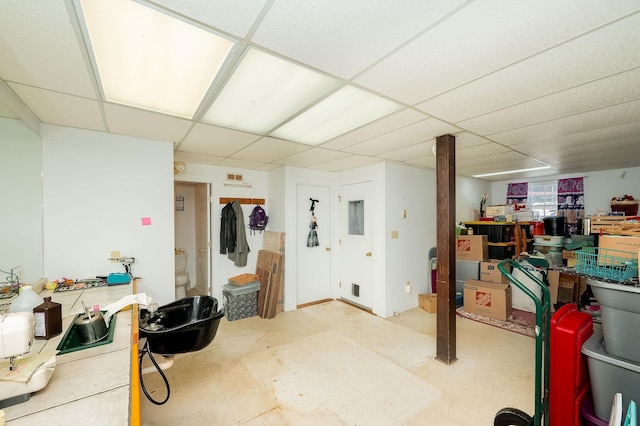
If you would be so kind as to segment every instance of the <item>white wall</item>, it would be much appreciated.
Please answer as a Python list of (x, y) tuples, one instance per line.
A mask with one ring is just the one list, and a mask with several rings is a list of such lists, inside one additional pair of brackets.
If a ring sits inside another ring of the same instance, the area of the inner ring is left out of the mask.
[[(111, 250), (119, 250), (122, 256), (134, 256), (133, 274), (142, 278), (138, 283), (138, 291), (146, 293), (161, 305), (174, 300), (173, 203), (173, 145), (168, 143), (83, 130), (42, 125), (43, 163), (44, 273), (50, 280), (65, 277), (75, 279), (92, 277), (113, 272), (124, 272), (123, 265), (108, 260)], [(143, 218), (150, 218), (151, 225), (143, 225)]]
[[(385, 168), (385, 213), (384, 232), (386, 273), (384, 289), (385, 297), (385, 317), (416, 307), (418, 303), (418, 293), (428, 293), (430, 273), (428, 259), (429, 248), (436, 246), (435, 218), (436, 214), (436, 180), (434, 171), (388, 163)], [(406, 292), (406, 281), (411, 283), (411, 293)], [(398, 238), (392, 238), (392, 231), (398, 231)], [(402, 217), (402, 211), (406, 211), (406, 218)]]
[[(640, 198), (640, 168), (615, 169), (602, 171), (595, 171), (579, 174), (558, 175), (547, 178), (538, 178), (534, 181), (554, 181), (558, 179), (585, 176), (584, 182), (585, 198), (585, 215), (591, 215), (595, 214), (597, 210), (604, 211), (610, 211), (610, 199), (615, 196), (622, 196), (626, 194), (633, 195), (636, 199)], [(493, 182), (491, 186), (490, 204), (504, 204), (506, 201), (507, 183), (522, 182), (528, 181), (525, 179), (516, 180)]]
[(473, 221), (474, 217), (474, 209), (479, 211), (482, 194), (487, 192), (491, 198), (492, 186), (490, 182), (477, 179), (458, 176), (456, 176), (456, 223), (469, 221)]
[[(252, 236), (248, 229), (248, 217), (254, 205), (242, 205), (244, 221), (247, 232), (247, 239), (250, 249), (246, 266), (242, 267), (235, 266), (233, 262), (224, 255), (220, 254), (220, 245), (219, 241), (220, 229), (220, 214), (223, 207), (219, 202), (221, 197), (226, 198), (265, 198), (265, 203), (263, 207), (270, 218), (267, 230), (273, 230), (272, 219), (273, 214), (270, 210), (270, 200), (268, 196), (269, 178), (267, 172), (247, 170), (235, 168), (191, 163), (187, 163), (185, 172), (175, 177), (178, 181), (210, 183), (212, 196), (211, 215), (212, 271), (211, 275), (212, 285), (212, 296), (222, 302), (222, 286), (228, 282), (228, 278), (244, 273), (255, 273), (258, 251), (263, 247), (263, 236), (260, 232)], [(226, 178), (228, 173), (239, 174), (243, 175), (244, 182), (251, 185), (246, 187), (225, 185)], [(277, 219), (273, 220), (277, 225)]]
[[(0, 118), (0, 158), (2, 162), (0, 169), (0, 192), (2, 196), (2, 205), (0, 209), (0, 270), (8, 272), (19, 265), (22, 272), (22, 282), (33, 283), (43, 276), (42, 219), (42, 160), (41, 139), (19, 120)], [(0, 282), (5, 282), (5, 274), (0, 274)]]

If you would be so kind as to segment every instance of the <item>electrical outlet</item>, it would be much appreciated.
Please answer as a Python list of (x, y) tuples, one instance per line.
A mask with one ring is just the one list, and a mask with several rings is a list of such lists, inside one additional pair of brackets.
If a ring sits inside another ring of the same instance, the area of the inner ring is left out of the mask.
[(111, 263), (118, 263), (120, 260), (120, 251), (118, 250), (112, 250), (111, 253), (110, 257)]
[(405, 286), (406, 292), (406, 293), (410, 294), (411, 292), (411, 285), (410, 281), (407, 281)]

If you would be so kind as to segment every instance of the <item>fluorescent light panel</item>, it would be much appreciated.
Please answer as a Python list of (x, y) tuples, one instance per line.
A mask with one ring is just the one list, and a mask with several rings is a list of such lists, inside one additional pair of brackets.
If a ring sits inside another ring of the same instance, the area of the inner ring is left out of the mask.
[(188, 118), (192, 117), (234, 45), (230, 40), (130, 0), (112, 0), (106, 1), (80, 0), (81, 6), (105, 97), (109, 101)]
[(338, 85), (337, 80), (259, 51), (255, 49), (249, 49), (227, 83), (203, 118), (207, 123), (263, 135)]
[(476, 175), (472, 175), (472, 177), (478, 178), (485, 177), (501, 175), (509, 174), (526, 172), (533, 171), (543, 170), (551, 168), (550, 164), (544, 166), (529, 168), (505, 171), (490, 173)]
[(401, 105), (352, 86), (346, 86), (325, 99), (271, 133), (271, 135), (277, 137), (311, 145), (317, 145), (401, 109)]

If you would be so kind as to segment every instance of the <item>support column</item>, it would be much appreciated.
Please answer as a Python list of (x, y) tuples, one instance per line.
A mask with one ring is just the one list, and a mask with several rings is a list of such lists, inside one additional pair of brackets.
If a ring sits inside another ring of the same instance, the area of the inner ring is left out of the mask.
[(448, 364), (453, 363), (456, 359), (456, 291), (455, 262), (456, 246), (455, 221), (456, 208), (455, 161), (455, 137), (448, 134), (436, 138), (436, 171), (437, 177), (436, 184), (437, 204), (436, 208), (437, 250), (437, 317), (436, 340), (436, 359)]

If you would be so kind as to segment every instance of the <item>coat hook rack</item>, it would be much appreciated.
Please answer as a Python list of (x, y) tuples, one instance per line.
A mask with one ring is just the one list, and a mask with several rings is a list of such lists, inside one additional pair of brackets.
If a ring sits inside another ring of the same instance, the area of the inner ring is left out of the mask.
[(240, 204), (259, 204), (264, 205), (265, 203), (265, 199), (263, 198), (235, 198), (221, 197), (219, 200), (220, 204), (223, 205), (237, 200)]

